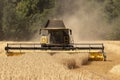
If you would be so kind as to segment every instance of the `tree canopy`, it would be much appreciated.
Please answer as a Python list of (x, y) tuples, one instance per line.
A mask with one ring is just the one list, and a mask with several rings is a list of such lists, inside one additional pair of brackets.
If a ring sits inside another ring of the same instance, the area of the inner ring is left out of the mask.
[[(30, 39), (39, 29), (41, 25), (42, 26), (45, 23), (47, 19), (54, 16), (59, 13), (60, 14), (62, 15), (64, 11), (69, 10), (67, 11), (72, 11), (71, 9), (66, 7), (63, 3), (68, 3), (71, 8), (74, 6), (70, 3), (74, 0), (67, 0), (69, 1), (61, 0), (0, 0), (0, 40), (26, 40)], [(103, 8), (103, 12), (104, 10), (106, 20), (111, 24), (114, 24), (114, 26), (111, 32), (111, 34), (108, 39), (120, 39), (120, 22), (119, 24), (120, 18), (120, 0), (85, 0), (87, 1), (91, 1), (95, 2), (102, 3), (104, 4)], [(73, 12), (74, 14), (74, 11)]]
[[(2, 31), (0, 31), (1, 33), (3, 30), (4, 35), (4, 39), (11, 40), (23, 40), (30, 39), (31, 36), (37, 32), (38, 28), (38, 26), (40, 27), (42, 22), (43, 24), (46, 18), (47, 20), (47, 15), (48, 15), (50, 10), (54, 7), (54, 2), (56, 1), (52, 0), (4, 0), (3, 11), (4, 14), (1, 16), (0, 16), (2, 20)], [(40, 22), (39, 23), (39, 24), (36, 23)]]

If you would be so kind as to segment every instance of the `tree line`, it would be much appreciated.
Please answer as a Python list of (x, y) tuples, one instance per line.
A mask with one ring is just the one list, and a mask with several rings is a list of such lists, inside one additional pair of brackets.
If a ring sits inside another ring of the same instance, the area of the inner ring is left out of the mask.
[[(62, 0), (0, 0), (0, 40), (27, 40), (31, 38), (37, 32), (40, 27), (40, 26), (44, 25), (44, 24), (48, 18), (53, 17), (54, 17), (55, 14), (60, 13), (62, 14), (62, 10), (64, 10), (65, 9), (60, 9), (62, 4)], [(120, 39), (120, 5), (120, 0), (90, 0), (92, 1), (96, 1), (100, 3), (104, 3), (104, 6), (103, 10), (104, 10), (106, 16), (105, 17), (109, 24), (114, 24), (114, 26), (109, 37), (105, 39)]]
[(0, 39), (3, 40), (26, 40), (31, 38), (37, 31), (42, 24), (43, 23), (44, 23), (46, 19), (47, 21), (48, 16), (52, 15), (52, 13), (51, 12), (54, 7), (55, 3), (55, 0), (0, 0), (0, 9), (1, 7), (0, 16)]

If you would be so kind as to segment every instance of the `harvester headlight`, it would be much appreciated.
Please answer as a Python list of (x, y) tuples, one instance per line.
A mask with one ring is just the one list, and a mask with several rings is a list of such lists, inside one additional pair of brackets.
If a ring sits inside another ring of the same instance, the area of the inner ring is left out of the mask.
[(44, 38), (42, 38), (42, 42), (46, 42), (46, 39)]
[(43, 43), (48, 43), (48, 40), (46, 36), (42, 36), (40, 42)]
[(99, 58), (103, 58), (102, 54), (101, 56), (96, 56)]
[(95, 58), (95, 56), (90, 56), (90, 58)]

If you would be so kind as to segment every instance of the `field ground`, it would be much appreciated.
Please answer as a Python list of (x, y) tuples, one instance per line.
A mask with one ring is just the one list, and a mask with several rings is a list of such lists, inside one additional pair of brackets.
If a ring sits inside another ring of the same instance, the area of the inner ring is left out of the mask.
[[(110, 71), (114, 66), (119, 65), (120, 65), (120, 41), (98, 41), (96, 42), (100, 42), (104, 43), (105, 47), (105, 52), (107, 56), (107, 61), (103, 62), (105, 61), (96, 61), (90, 62), (86, 65), (83, 66), (79, 69), (74, 70), (77, 71), (79, 71), (81, 69), (84, 69), (99, 75), (104, 76), (105, 76), (109, 79), (116, 80), (120, 80), (120, 71), (119, 73), (119, 74), (116, 74), (110, 73)], [(118, 69), (120, 70), (120, 68)]]
[[(109, 80), (120, 80), (120, 74), (115, 74), (110, 72), (110, 71), (114, 66), (119, 65), (120, 65), (120, 41), (95, 41), (97, 42), (95, 43), (100, 42), (104, 43), (105, 47), (105, 51), (107, 56), (107, 61), (95, 61), (89, 62), (85, 65), (82, 65), (78, 68), (71, 70), (71, 72), (74, 72), (70, 74), (72, 75), (74, 73), (76, 74), (81, 72), (81, 70), (84, 70), (94, 74), (98, 75), (102, 77), (105, 77), (105, 79), (100, 79), (98, 80), (106, 80), (106, 79)], [(0, 43), (0, 51), (1, 55), (0, 53), (0, 58), (3, 58), (5, 55), (4, 46), (5, 46), (7, 42), (3, 42), (5, 41), (1, 42)], [(8, 62), (4, 64), (5, 63), (1, 63), (5, 65), (4, 66), (0, 65), (2, 67), (8, 66), (9, 64)], [(90, 79), (91, 80), (97, 80), (97, 78), (92, 77), (94, 78)], [(13, 61), (16, 59), (17, 60), (18, 60), (15, 56), (15, 59), (14, 58)], [(45, 63), (46, 67), (48, 65), (46, 61), (46, 65)], [(58, 69), (62, 68), (64, 67), (61, 67), (61, 64), (60, 67)], [(47, 60), (49, 61), (47, 62), (51, 62), (49, 59)], [(61, 71), (63, 70), (63, 72), (65, 68), (63, 69), (61, 69)], [(25, 56), (28, 55), (30, 54), (25, 54)], [(55, 61), (52, 62), (54, 62), (57, 64), (57, 62)], [(47, 57), (45, 58), (49, 58), (48, 56), (45, 56)], [(0, 60), (4, 60), (5, 59), (0, 59)], [(45, 55), (44, 57), (41, 58), (44, 59)], [(7, 56), (5, 60), (8, 58)], [(4, 61), (0, 61), (0, 63), (2, 62)], [(58, 79), (56, 78), (56, 80), (60, 80)], [(62, 79), (62, 80), (66, 80), (64, 79), (66, 78)], [(40, 55), (35, 56), (37, 57)], [(51, 58), (50, 56), (50, 60), (52, 59)], [(13, 65), (14, 67), (14, 63), (16, 65), (14, 62)], [(37, 66), (41, 67), (40, 65)], [(54, 63), (50, 64), (52, 65)], [(55, 68), (57, 66), (56, 64)], [(41, 69), (44, 71), (43, 69), (45, 68)], [(52, 79), (55, 80), (55, 78)], [(31, 57), (32, 59), (32, 54)], [(19, 58), (18, 55), (17, 57)], [(34, 55), (34, 57), (33, 60), (35, 57)], [(63, 73), (58, 73), (61, 74)], [(67, 80), (70, 78), (66, 79)], [(26, 80), (28, 79), (23, 79)], [(41, 79), (44, 80), (46, 79)], [(94, 42), (93, 40), (92, 42)], [(10, 60), (10, 58), (8, 59)], [(12, 61), (12, 57), (11, 59)], [(54, 67), (53, 65), (52, 67)], [(0, 74), (2, 74), (1, 72)], [(0, 79), (2, 79), (1, 77)], [(72, 78), (70, 79), (72, 80)], [(81, 78), (80, 80), (82, 80)], [(26, 60), (27, 62), (27, 59)], [(12, 66), (12, 63), (11, 64)], [(34, 71), (34, 68), (33, 69)], [(120, 71), (120, 68), (119, 69)], [(65, 71), (66, 73), (66, 70)], [(48, 74), (49, 76), (49, 73)], [(63, 74), (64, 76), (64, 73)]]

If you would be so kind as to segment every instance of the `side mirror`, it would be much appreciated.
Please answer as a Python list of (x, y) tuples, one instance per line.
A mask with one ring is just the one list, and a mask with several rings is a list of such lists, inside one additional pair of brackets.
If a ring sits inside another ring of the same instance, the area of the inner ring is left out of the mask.
[(41, 34), (41, 28), (39, 31), (39, 34)]
[(72, 35), (72, 30), (70, 30), (70, 35)]

